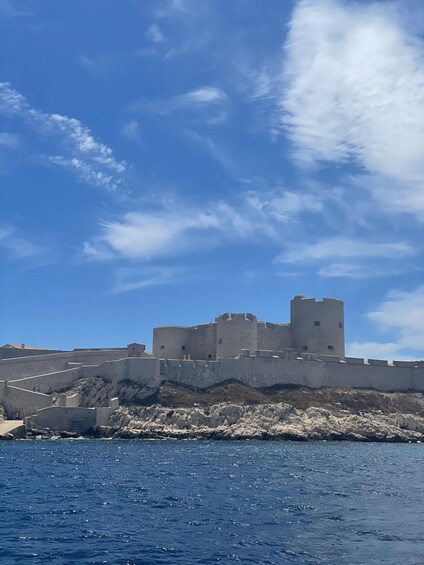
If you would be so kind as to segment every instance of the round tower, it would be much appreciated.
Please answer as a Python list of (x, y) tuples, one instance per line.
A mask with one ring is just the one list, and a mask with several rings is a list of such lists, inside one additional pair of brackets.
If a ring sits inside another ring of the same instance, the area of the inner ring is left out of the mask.
[(160, 326), (153, 329), (153, 353), (156, 357), (164, 359), (182, 359), (186, 358), (190, 352), (189, 347), (190, 327), (182, 326)]
[(249, 313), (225, 313), (216, 318), (217, 329), (216, 334), (217, 338), (216, 353), (216, 358), (226, 358), (235, 357), (240, 353), (242, 349), (248, 349), (252, 355), (257, 348), (257, 317)]
[(298, 354), (305, 352), (339, 356), (343, 358), (345, 354), (344, 329), (344, 306), (343, 301), (333, 298), (323, 298), (323, 300), (317, 300), (314, 298), (307, 298), (302, 295), (297, 295), (291, 302), (291, 329), (293, 345)]

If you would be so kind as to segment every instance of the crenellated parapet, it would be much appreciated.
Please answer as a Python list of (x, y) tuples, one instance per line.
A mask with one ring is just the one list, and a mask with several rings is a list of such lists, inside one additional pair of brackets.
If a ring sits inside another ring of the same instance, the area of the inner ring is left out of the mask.
[(247, 312), (225, 312), (216, 317), (213, 322), (192, 326), (162, 326), (153, 329), (153, 353), (160, 358), (205, 359), (234, 358), (245, 348), (253, 355), (256, 350), (271, 350), (274, 354), (287, 348), (294, 348), (298, 355), (305, 353), (317, 353), (344, 357), (344, 320), (343, 301), (333, 298), (325, 298), (319, 300), (298, 295), (291, 301), (291, 323), (280, 323), (264, 321), (258, 321), (254, 314)]

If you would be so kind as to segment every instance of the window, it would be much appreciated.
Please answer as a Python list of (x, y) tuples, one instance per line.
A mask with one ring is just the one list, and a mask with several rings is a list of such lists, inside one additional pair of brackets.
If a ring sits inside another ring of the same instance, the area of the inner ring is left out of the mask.
[(181, 347), (182, 351), (185, 351), (186, 350), (186, 346), (184, 345)]
[(334, 350), (334, 346), (333, 345), (329, 345), (328, 348), (328, 350)]
[(341, 322), (339, 322), (339, 328), (343, 328), (343, 323)]
[(314, 321), (314, 326), (320, 326), (320, 321)]
[(165, 346), (164, 345), (160, 345), (159, 348), (161, 350), (165, 349)]
[(303, 347), (302, 345), (302, 351), (307, 351), (308, 349), (308, 347), (304, 345)]

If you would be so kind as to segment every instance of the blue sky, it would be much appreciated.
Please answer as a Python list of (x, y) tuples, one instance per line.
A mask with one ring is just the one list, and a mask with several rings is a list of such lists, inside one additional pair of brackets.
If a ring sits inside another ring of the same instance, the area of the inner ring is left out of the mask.
[(150, 345), (152, 326), (164, 324), (190, 324), (208, 321), (223, 311), (251, 311), (264, 320), (286, 322), (289, 318), (289, 300), (296, 294), (339, 297), (345, 301), (347, 351), (353, 355), (387, 358), (424, 358), (424, 278), (423, 274), (424, 166), (424, 8), (420, 1), (384, 2), (328, 0), (231, 0), (160, 0), (22, 1), (0, 0), (0, 259), (0, 341), (50, 347), (121, 346), (136, 340)]

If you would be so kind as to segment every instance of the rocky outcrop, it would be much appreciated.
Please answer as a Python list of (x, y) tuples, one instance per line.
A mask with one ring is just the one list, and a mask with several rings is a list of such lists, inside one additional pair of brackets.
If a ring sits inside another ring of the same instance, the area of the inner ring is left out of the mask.
[(111, 398), (115, 397), (119, 397), (121, 404), (128, 405), (137, 405), (144, 402), (155, 393), (155, 390), (145, 386), (141, 386), (129, 381), (124, 380), (116, 384), (109, 383), (98, 377), (91, 377), (78, 380), (74, 385), (67, 393), (71, 395), (78, 393), (80, 400), (80, 406), (88, 408), (98, 406), (109, 406)]
[(107, 426), (100, 427), (97, 434), (104, 437), (123, 438), (240, 439), (329, 440), (411, 442), (424, 441), (424, 395), (420, 393), (386, 393), (370, 390), (325, 388), (313, 389), (302, 387), (275, 387), (268, 389), (254, 389), (233, 381), (205, 389), (197, 389), (164, 382), (157, 391), (125, 381), (113, 385), (98, 378), (80, 379), (68, 394), (79, 393), (82, 407), (108, 405), (111, 397), (119, 395), (121, 406), (111, 416)]
[(318, 406), (299, 409), (290, 404), (280, 402), (254, 405), (246, 405), (232, 402), (200, 407), (199, 406), (171, 408), (157, 405), (138, 407), (122, 407), (113, 413), (108, 426), (102, 429), (104, 436), (126, 438), (159, 438), (250, 439), (323, 440), (386, 441), (413, 442), (424, 440), (424, 417), (414, 414), (384, 413), (380, 410), (356, 413), (339, 407), (335, 410)]

